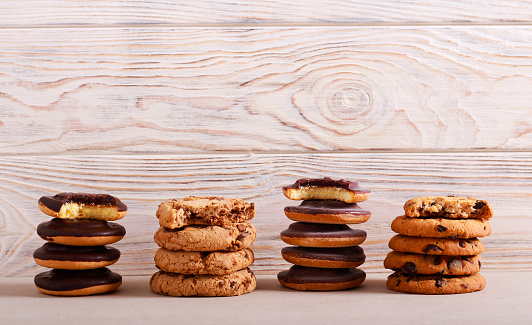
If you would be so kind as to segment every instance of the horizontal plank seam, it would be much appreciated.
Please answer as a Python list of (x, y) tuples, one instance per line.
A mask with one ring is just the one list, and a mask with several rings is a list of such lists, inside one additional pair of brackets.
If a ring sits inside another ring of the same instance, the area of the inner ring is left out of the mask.
[(263, 23), (254, 22), (248, 23), (226, 23), (206, 24), (202, 23), (184, 24), (168, 24), (164, 23), (142, 24), (129, 23), (125, 24), (49, 24), (27, 25), (0, 25), (0, 29), (65, 29), (116, 28), (126, 28), (130, 29), (139, 28), (264, 28), (273, 27), (277, 28), (312, 27), (322, 27), (326, 28), (335, 27), (353, 27), (360, 28), (367, 27), (371, 28), (376, 27), (438, 27), (442, 28), (453, 27), (467, 27), (471, 26), (486, 27), (513, 26), (532, 26), (532, 21), (505, 21), (483, 22), (473, 22), (452, 21), (448, 22), (429, 23), (429, 22), (396, 23), (390, 22), (377, 22), (371, 23), (363, 22), (359, 23), (353, 22), (336, 22), (292, 23), (281, 22), (277, 23), (273, 22)]

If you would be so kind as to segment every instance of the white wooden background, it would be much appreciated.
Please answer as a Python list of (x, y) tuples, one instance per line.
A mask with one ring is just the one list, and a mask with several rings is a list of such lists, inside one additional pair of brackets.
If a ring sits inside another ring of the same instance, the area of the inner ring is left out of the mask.
[(393, 1), (345, 0), (316, 3), (305, 1), (160, 1), (114, 0), (102, 1), (0, 1), (0, 276), (28, 276), (44, 270), (33, 262), (32, 252), (43, 243), (34, 232), (37, 224), (50, 219), (37, 209), (38, 197), (64, 191), (84, 191), (114, 194), (130, 207), (127, 216), (119, 222), (129, 231), (124, 240), (114, 245), (124, 254), (113, 269), (124, 275), (146, 275), (154, 272), (153, 258), (156, 248), (151, 237), (158, 227), (155, 212), (160, 201), (192, 195), (220, 195), (243, 198), (257, 203), (257, 216), (253, 221), (259, 232), (253, 248), (257, 258), (253, 269), (259, 273), (273, 273), (288, 267), (279, 254), (284, 245), (277, 235), (291, 222), (283, 215), (283, 206), (296, 203), (284, 198), (280, 187), (302, 177), (349, 177), (372, 189), (372, 198), (361, 205), (374, 213), (369, 222), (358, 226), (368, 232), (368, 240), (363, 246), (369, 258), (362, 268), (370, 272), (389, 272), (382, 268), (392, 219), (402, 213), (402, 204), (409, 198), (422, 195), (457, 194), (487, 199), (494, 207), (493, 234), (483, 240), (488, 249), (483, 255), (483, 268), (517, 271), (532, 267), (532, 41), (532, 1)]

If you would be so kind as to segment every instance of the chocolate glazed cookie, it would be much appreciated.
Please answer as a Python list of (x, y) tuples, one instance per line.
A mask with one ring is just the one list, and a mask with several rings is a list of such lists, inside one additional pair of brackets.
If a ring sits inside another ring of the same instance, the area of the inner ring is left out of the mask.
[(362, 187), (355, 181), (343, 180), (345, 179), (336, 180), (326, 177), (319, 179), (313, 179), (305, 178), (297, 180), (294, 184), (285, 186), (282, 189), (285, 196), (292, 200), (337, 200), (349, 203), (355, 203), (367, 200), (370, 196), (371, 192), (369, 189)]
[(91, 219), (112, 221), (123, 218), (127, 212), (127, 206), (116, 197), (106, 194), (72, 193), (60, 193), (54, 196), (44, 196), (39, 199), (38, 204), (40, 210), (44, 213), (53, 217), (68, 219)]
[(348, 247), (362, 244), (365, 240), (367, 236), (365, 231), (357, 229), (351, 229), (348, 225), (325, 224), (320, 224), (297, 222), (291, 224), (287, 229), (281, 232), (281, 238), (286, 244), (308, 247)]
[(51, 243), (46, 243), (42, 246), (33, 252), (33, 256), (36, 263), (44, 267), (71, 270), (80, 270), (100, 268), (114, 264), (120, 258), (120, 251), (112, 247), (98, 246), (70, 246)]
[(52, 295), (65, 296), (78, 296), (98, 294), (114, 291), (119, 288), (122, 282), (122, 278), (119, 274), (112, 272), (106, 268), (98, 268), (100, 269), (82, 270), (66, 270), (56, 269), (38, 274), (34, 279), (34, 283), (41, 292)]
[(303, 202), (298, 206), (288, 206), (284, 208), (285, 215), (292, 220), (313, 223), (338, 224), (356, 224), (366, 222), (371, 216), (371, 212), (360, 208), (356, 203), (347, 203), (340, 201), (314, 200), (308, 200)]
[(286, 261), (293, 264), (302, 266), (328, 268), (354, 268), (363, 264), (366, 257), (362, 248), (358, 246), (335, 248), (314, 248), (291, 246), (293, 247), (286, 247), (281, 250), (281, 254)]
[(105, 245), (117, 242), (125, 236), (126, 232), (125, 228), (117, 223), (100, 220), (86, 220), (53, 218), (52, 220), (39, 224), (37, 228), (37, 233), (42, 239), (59, 244), (75, 246), (90, 246)]
[(340, 290), (358, 287), (365, 279), (366, 275), (364, 271), (354, 268), (317, 268), (294, 265), (288, 270), (278, 273), (278, 281), (284, 286), (293, 289), (300, 290), (323, 291)]

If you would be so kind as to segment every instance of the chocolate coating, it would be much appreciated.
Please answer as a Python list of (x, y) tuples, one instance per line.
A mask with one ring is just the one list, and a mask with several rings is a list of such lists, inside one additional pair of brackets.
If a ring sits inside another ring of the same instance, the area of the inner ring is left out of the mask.
[(364, 210), (355, 203), (346, 203), (341, 201), (327, 200), (305, 200), (298, 206), (288, 206), (284, 208), (285, 213), (296, 213), (316, 215), (319, 214), (339, 214), (362, 215), (371, 215), (371, 211)]
[(340, 224), (323, 224), (296, 222), (289, 225), (288, 229), (281, 232), (281, 236), (303, 238), (329, 238), (364, 237), (368, 234), (363, 230), (357, 229), (351, 229), (349, 226)]
[(280, 272), (277, 276), (279, 280), (288, 283), (306, 284), (307, 283), (340, 283), (354, 281), (366, 276), (365, 272), (359, 269), (353, 268), (321, 268), (309, 267), (294, 265), (288, 270)]
[(75, 193), (60, 193), (54, 196), (44, 196), (39, 199), (38, 203), (43, 205), (47, 207), (47, 208), (56, 212), (59, 212), (63, 204), (70, 203), (75, 203), (89, 205), (118, 206), (118, 211), (127, 211), (127, 206), (123, 203), (117, 198), (113, 196), (106, 194)]
[(343, 179), (337, 180), (332, 179), (328, 177), (317, 179), (303, 178), (298, 180), (292, 185), (283, 186), (283, 190), (290, 189), (297, 189), (305, 187), (334, 187), (343, 189), (359, 193), (370, 193), (371, 191), (367, 188), (359, 186), (358, 182)]
[(111, 247), (101, 246), (71, 246), (52, 243), (46, 243), (42, 246), (33, 252), (33, 257), (42, 260), (67, 261), (93, 262), (112, 261), (119, 259), (120, 255), (120, 250)]
[(122, 277), (118, 274), (111, 271), (107, 268), (97, 268), (99, 269), (83, 270), (67, 270), (53, 269), (53, 270), (41, 273), (35, 276), (34, 282), (37, 287), (47, 290), (54, 291), (66, 291), (82, 289), (96, 286), (114, 284), (122, 281)]
[(320, 260), (344, 262), (364, 262), (366, 257), (362, 248), (358, 246), (335, 248), (323, 248), (311, 247), (313, 248), (293, 246), (291, 247), (286, 247), (281, 250), (282, 255), (293, 255), (299, 258), (311, 259), (316, 260)]
[(37, 228), (37, 234), (42, 238), (46, 240), (53, 241), (51, 238), (60, 236), (83, 237), (94, 237), (119, 236), (123, 237), (126, 233), (125, 228), (117, 223), (100, 220), (74, 219), (69, 219), (53, 218), (52, 220), (39, 224)]

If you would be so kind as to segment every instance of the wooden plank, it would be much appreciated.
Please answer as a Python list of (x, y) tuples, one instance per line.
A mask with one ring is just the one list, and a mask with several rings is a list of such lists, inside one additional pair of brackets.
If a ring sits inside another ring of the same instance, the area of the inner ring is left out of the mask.
[(257, 214), (253, 222), (257, 227), (259, 235), (253, 246), (257, 259), (253, 269), (259, 273), (274, 273), (289, 266), (281, 258), (280, 251), (285, 245), (279, 238), (279, 233), (291, 223), (283, 214), (283, 206), (299, 204), (283, 197), (280, 186), (293, 183), (297, 178), (330, 176), (336, 178), (357, 179), (363, 185), (372, 189), (372, 197), (359, 205), (373, 212), (368, 223), (352, 226), (368, 231), (368, 239), (363, 245), (368, 259), (362, 268), (370, 272), (388, 272), (382, 268), (382, 262), (388, 250), (387, 242), (394, 235), (389, 226), (394, 217), (402, 214), (402, 205), (409, 198), (426, 195), (466, 195), (489, 200), (496, 216), (490, 221), (494, 229), (493, 234), (483, 239), (487, 249), (483, 256), (483, 268), (511, 271), (529, 269), (532, 265), (532, 218), (530, 185), (532, 178), (532, 153), (416, 153), (246, 154), (182, 155), (37, 156), (0, 157), (0, 276), (34, 275), (43, 269), (34, 264), (31, 255), (43, 242), (35, 233), (36, 225), (50, 219), (38, 210), (37, 201), (40, 196), (66, 191), (79, 191), (114, 194), (122, 199), (129, 207), (127, 216), (119, 222), (129, 231), (124, 240), (114, 245), (122, 251), (122, 259), (112, 268), (125, 275), (146, 275), (154, 271), (153, 258), (156, 248), (152, 236), (158, 227), (155, 212), (159, 203), (170, 198), (181, 198), (188, 195), (217, 195), (242, 198), (256, 203)]
[(455, 0), (410, 1), (388, 0), (376, 2), (369, 0), (353, 0), (309, 2), (304, 0), (283, 1), (277, 0), (267, 2), (255, 0), (248, 1), (244, 0), (220, 1), (209, 0), (189, 1), (169, 1), (155, 0), (151, 1), (129, 0), (92, 1), (84, 0), (66, 2), (57, 0), (28, 0), (15, 2), (5, 1), (0, 3), (0, 26), (70, 25), (105, 24), (245, 24), (268, 23), (346, 23), (365, 24), (396, 23), (431, 23), (435, 24), (464, 23), (485, 23), (530, 22), (532, 2), (527, 0), (515, 1), (498, 0), (494, 1), (468, 0), (463, 1)]
[(14, 29), (0, 33), (0, 152), (4, 154), (52, 154), (68, 152), (109, 153), (155, 152), (190, 153), (215, 150), (246, 151), (372, 150), (377, 149), (418, 150), (532, 149), (532, 27), (505, 26), (501, 27), (339, 28), (156, 28)]

